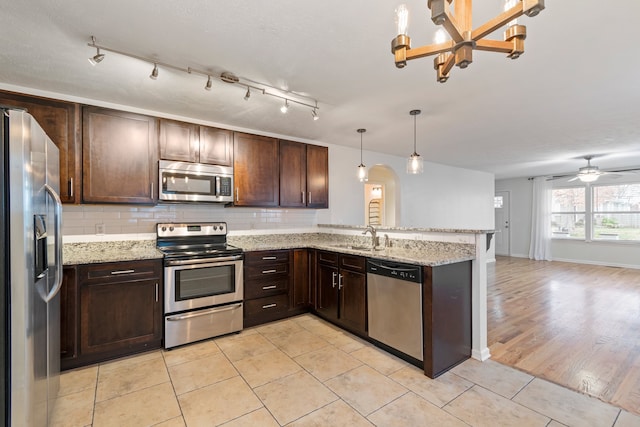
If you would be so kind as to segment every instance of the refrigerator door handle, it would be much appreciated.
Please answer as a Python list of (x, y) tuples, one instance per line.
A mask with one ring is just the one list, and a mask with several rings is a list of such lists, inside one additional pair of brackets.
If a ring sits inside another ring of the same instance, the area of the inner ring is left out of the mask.
[(48, 302), (53, 299), (60, 289), (62, 285), (63, 276), (62, 253), (62, 205), (60, 197), (54, 189), (49, 185), (45, 183), (44, 188), (54, 202), (54, 214), (55, 236), (54, 244), (55, 260), (55, 283), (48, 295), (45, 297), (45, 301)]

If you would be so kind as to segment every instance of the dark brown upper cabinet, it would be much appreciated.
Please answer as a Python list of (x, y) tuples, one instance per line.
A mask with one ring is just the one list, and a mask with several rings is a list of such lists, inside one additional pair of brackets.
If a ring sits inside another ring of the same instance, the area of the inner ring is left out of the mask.
[(277, 207), (279, 202), (279, 174), (278, 140), (273, 138), (236, 132), (234, 132), (234, 183), (235, 187), (234, 200), (234, 206), (269, 207)]
[(233, 146), (232, 131), (165, 119), (160, 119), (160, 131), (159, 135), (160, 151), (160, 158), (164, 160), (171, 160), (229, 166), (233, 165)]
[(60, 196), (63, 203), (80, 203), (81, 176), (80, 167), (81, 130), (80, 104), (0, 91), (0, 105), (4, 105), (25, 108), (36, 120), (58, 148), (60, 160)]
[(96, 107), (84, 106), (83, 114), (83, 202), (98, 203), (154, 204), (157, 199), (158, 137), (157, 126), (157, 118), (126, 112)]
[(280, 187), (280, 207), (328, 208), (328, 148), (324, 147), (283, 140), (279, 140), (279, 151), (280, 163), (279, 177)]

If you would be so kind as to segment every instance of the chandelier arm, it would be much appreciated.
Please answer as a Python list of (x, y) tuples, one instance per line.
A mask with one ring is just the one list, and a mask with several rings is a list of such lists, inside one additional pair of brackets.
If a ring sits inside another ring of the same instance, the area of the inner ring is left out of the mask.
[(427, 45), (415, 48), (408, 49), (406, 52), (406, 60), (420, 58), (437, 54), (451, 51), (455, 45), (455, 41), (450, 40), (444, 43)]
[(517, 5), (495, 17), (472, 31), (471, 38), (477, 42), (489, 34), (504, 26), (505, 25), (523, 15), (524, 13), (521, 3), (518, 3)]
[(453, 16), (447, 11), (445, 14), (445, 19), (442, 25), (447, 32), (455, 43), (461, 43), (464, 39), (463, 34), (465, 29), (461, 29), (459, 25), (454, 16)]
[(512, 52), (514, 46), (512, 42), (496, 40), (490, 40), (485, 39), (481, 40), (478, 40), (476, 44), (476, 50), (485, 51), (489, 51), (508, 54)]
[(442, 71), (444, 75), (448, 75), (450, 71), (453, 67), (455, 64), (455, 55), (453, 54), (448, 54), (444, 64), (443, 63)]

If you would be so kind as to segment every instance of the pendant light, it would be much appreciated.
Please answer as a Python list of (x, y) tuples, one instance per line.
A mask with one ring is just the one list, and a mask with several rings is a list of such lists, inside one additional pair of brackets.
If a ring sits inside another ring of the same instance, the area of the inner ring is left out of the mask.
[(360, 133), (361, 144), (360, 148), (361, 160), (360, 164), (358, 167), (358, 178), (360, 182), (364, 182), (368, 181), (368, 174), (367, 167), (364, 165), (362, 157), (363, 151), (363, 134), (367, 130), (362, 128), (361, 129), (357, 129), (357, 132)]
[(410, 174), (418, 174), (423, 173), (424, 167), (423, 160), (421, 156), (417, 153), (416, 148), (416, 116), (420, 114), (422, 110), (411, 110), (409, 114), (414, 117), (414, 150), (412, 154), (408, 157), (407, 163), (406, 172)]

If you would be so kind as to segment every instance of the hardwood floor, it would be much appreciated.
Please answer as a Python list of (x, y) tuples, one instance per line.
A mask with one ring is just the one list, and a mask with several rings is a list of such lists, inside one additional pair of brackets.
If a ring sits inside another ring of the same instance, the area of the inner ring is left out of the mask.
[(535, 261), (519, 258), (497, 257), (497, 263), (488, 265), (488, 338), (492, 359), (534, 375), (595, 397), (623, 408), (633, 413), (640, 414), (640, 270), (559, 262)]

